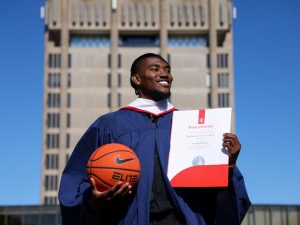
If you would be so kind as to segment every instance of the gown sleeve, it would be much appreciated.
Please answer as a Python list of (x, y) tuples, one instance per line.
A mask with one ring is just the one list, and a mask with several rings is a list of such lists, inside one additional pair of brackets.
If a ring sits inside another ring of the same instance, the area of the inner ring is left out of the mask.
[(97, 224), (97, 220), (98, 214), (92, 211), (87, 207), (86, 200), (91, 194), (91, 187), (87, 178), (86, 171), (86, 165), (89, 158), (95, 149), (102, 145), (110, 142), (110, 132), (105, 119), (100, 118), (90, 127), (82, 137), (76, 146), (62, 174), (59, 191), (59, 198), (63, 225), (81, 225), (88, 224), (90, 225)]
[(246, 189), (243, 177), (237, 166), (229, 170), (229, 183), (228, 188), (221, 189), (221, 191), (217, 194), (216, 217), (216, 224), (225, 225), (237, 225), (242, 223), (243, 219), (247, 212), (247, 211), (251, 204)]

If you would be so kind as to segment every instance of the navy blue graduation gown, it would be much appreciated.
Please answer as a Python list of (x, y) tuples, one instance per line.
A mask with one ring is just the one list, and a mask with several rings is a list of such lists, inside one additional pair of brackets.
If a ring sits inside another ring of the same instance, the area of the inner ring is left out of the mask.
[[(170, 146), (170, 132), (171, 128), (172, 112), (161, 115), (157, 122), (157, 127), (153, 126), (152, 122), (146, 113), (138, 112), (126, 109), (122, 109), (112, 113), (107, 114), (97, 119), (89, 128), (77, 144), (63, 172), (60, 185), (59, 198), (61, 209), (63, 225), (97, 225), (102, 224), (147, 225), (149, 222), (149, 208), (151, 195), (154, 167), (154, 150), (156, 145), (158, 152), (164, 179), (172, 200), (179, 211), (183, 214), (186, 224), (191, 225), (217, 224), (228, 225), (240, 224), (250, 205), (243, 178), (237, 167), (232, 170), (229, 182), (229, 186), (225, 188), (189, 188), (173, 189), (170, 184), (166, 175), (168, 157)], [(91, 196), (91, 187), (88, 181), (86, 173), (86, 165), (89, 158), (93, 151), (102, 145), (108, 143), (121, 143), (133, 149), (139, 158), (141, 165), (141, 172), (137, 189), (132, 198), (101, 212), (95, 212), (88, 208), (85, 200)]]

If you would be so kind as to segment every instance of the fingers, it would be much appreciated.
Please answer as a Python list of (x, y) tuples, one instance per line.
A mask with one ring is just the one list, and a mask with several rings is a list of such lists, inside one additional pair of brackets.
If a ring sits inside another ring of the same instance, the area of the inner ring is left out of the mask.
[(93, 190), (93, 194), (95, 198), (100, 199), (107, 201), (116, 200), (120, 198), (126, 197), (132, 193), (132, 186), (128, 183), (124, 183), (121, 181), (120, 181), (117, 183), (111, 188), (107, 190), (102, 192), (98, 191), (94, 180), (93, 178), (90, 178), (90, 180)]
[(94, 179), (91, 175), (89, 178), (90, 183), (92, 187), (92, 192), (95, 197), (98, 197), (100, 194), (100, 197), (102, 192), (98, 191), (95, 180)]
[(129, 183), (124, 183), (121, 181), (118, 182), (118, 183), (114, 185), (111, 189), (106, 192), (106, 197), (108, 200), (117, 199), (125, 195), (129, 192), (129, 189), (131, 189), (131, 185), (127, 184)]
[(241, 150), (241, 145), (236, 135), (231, 133), (225, 133), (223, 136), (223, 147), (228, 149), (229, 159), (229, 164), (231, 165), (235, 165), (239, 154), (240, 148)]
[(241, 146), (239, 141), (236, 135), (231, 133), (225, 133), (223, 136), (223, 147), (229, 148), (228, 149), (229, 151), (233, 150), (234, 151), (239, 151)]
[(122, 186), (122, 182), (120, 181), (113, 186), (113, 187), (108, 190), (103, 192), (103, 196), (108, 200), (110, 200), (121, 187)]
[(90, 185), (91, 183), (92, 188), (97, 190), (94, 178), (93, 177), (89, 177)]
[(132, 192), (132, 186), (128, 183), (122, 183), (121, 181), (121, 186), (117, 189), (116, 190), (113, 194), (111, 198), (114, 199), (116, 199), (126, 197), (126, 196), (131, 194)]

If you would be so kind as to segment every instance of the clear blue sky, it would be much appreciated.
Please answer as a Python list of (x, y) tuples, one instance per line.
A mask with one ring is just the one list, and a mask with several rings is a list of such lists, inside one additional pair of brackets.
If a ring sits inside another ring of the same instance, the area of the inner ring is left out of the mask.
[[(242, 143), (242, 151), (239, 158), (239, 166), (244, 175), (249, 194), (253, 203), (280, 204), (300, 204), (300, 149), (299, 145), (300, 141), (300, 86), (300, 0), (267, 0), (235, 1), (235, 3), (238, 11), (238, 16), (234, 23), (234, 55), (235, 77), (236, 117), (236, 131)], [(1, 179), (0, 192), (0, 205), (38, 204), (40, 191), (42, 119), (43, 71), (43, 23), (39, 15), (42, 0), (26, 1), (14, 0), (1, 2), (0, 26), (1, 30), (0, 41), (1, 54), (0, 59), (0, 96), (1, 100), (0, 119), (0, 175)]]

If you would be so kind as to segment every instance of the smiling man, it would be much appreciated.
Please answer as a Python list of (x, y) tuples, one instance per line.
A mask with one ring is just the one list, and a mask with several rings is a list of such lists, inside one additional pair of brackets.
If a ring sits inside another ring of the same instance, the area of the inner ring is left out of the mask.
[[(167, 100), (171, 94), (172, 77), (170, 65), (159, 55), (148, 53), (137, 58), (132, 64), (130, 81), (138, 98), (128, 105), (115, 112), (104, 115), (95, 121), (80, 140), (76, 146), (62, 176), (59, 194), (63, 225), (88, 225), (105, 224), (142, 225), (153, 224), (175, 225), (179, 224), (196, 225), (216, 224), (221, 225), (231, 225), (240, 224), (250, 204), (242, 176), (237, 167), (236, 162), (241, 146), (236, 135), (229, 133), (224, 135), (223, 146), (227, 148), (229, 153), (229, 163), (230, 167), (229, 186), (225, 188), (172, 189), (166, 174), (170, 144), (170, 136), (172, 117), (172, 112), (177, 109)], [(92, 178), (88, 179), (86, 175), (86, 162), (95, 149), (107, 143), (121, 143), (133, 149), (139, 158), (141, 165), (141, 172), (138, 186), (135, 191), (128, 183), (120, 182), (107, 191), (101, 192), (97, 190), (95, 182)]]
[(131, 84), (134, 88), (139, 98), (148, 99), (158, 101), (169, 98), (171, 94), (170, 90), (173, 79), (171, 73), (171, 69), (168, 63), (161, 57), (157, 55), (151, 54), (145, 54), (136, 59), (132, 66), (131, 71)]

